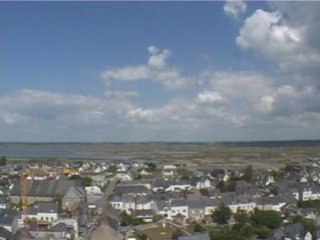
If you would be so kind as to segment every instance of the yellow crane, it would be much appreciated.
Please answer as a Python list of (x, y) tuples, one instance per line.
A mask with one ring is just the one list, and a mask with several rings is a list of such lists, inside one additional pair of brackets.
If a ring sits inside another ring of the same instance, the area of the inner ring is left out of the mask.
[(27, 178), (29, 174), (29, 171), (26, 169), (22, 169), (20, 173), (21, 182), (20, 187), (21, 185), (21, 194), (22, 212), (23, 214), (27, 219), (28, 215), (28, 182)]

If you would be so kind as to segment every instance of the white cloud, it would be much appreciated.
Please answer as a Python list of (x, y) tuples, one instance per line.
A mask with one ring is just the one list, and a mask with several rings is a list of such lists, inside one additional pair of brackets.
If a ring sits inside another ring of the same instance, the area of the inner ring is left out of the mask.
[(320, 89), (320, 84), (318, 80), (320, 60), (320, 33), (318, 30), (317, 19), (320, 20), (320, 3), (302, 2), (293, 3), (279, 2), (274, 3), (275, 10), (270, 12), (259, 9), (255, 11), (252, 15), (247, 18), (236, 39), (237, 44), (244, 50), (252, 50), (259, 53), (278, 64), (281, 70), (289, 75), (300, 85), (306, 84), (310, 84)]
[(273, 96), (264, 96), (262, 97), (261, 98), (260, 107), (261, 111), (266, 112), (273, 110), (274, 106), (275, 100)]
[(278, 12), (267, 12), (259, 9), (251, 16), (246, 19), (244, 25), (241, 29), (239, 35), (236, 40), (237, 44), (244, 49), (252, 49), (260, 51), (264, 54), (270, 57), (275, 58), (286, 55), (287, 54), (291, 54), (298, 50), (299, 43), (301, 40), (301, 30), (295, 29), (281, 23), (282, 15)]
[(243, 0), (227, 0), (224, 6), (224, 11), (226, 14), (227, 15), (234, 18), (238, 18), (241, 14), (245, 13), (247, 7)]
[(105, 92), (105, 96), (109, 98), (122, 98), (133, 97), (137, 97), (139, 94), (135, 91), (119, 90), (110, 90)]
[(152, 110), (145, 110), (141, 108), (134, 108), (136, 109), (132, 109), (127, 112), (127, 117), (130, 119), (141, 121), (152, 121), (154, 115), (154, 111)]
[(213, 103), (220, 102), (224, 101), (224, 99), (219, 92), (211, 91), (205, 91), (200, 93), (199, 93), (197, 97), (197, 101), (200, 103)]
[(148, 51), (150, 55), (147, 64), (134, 66), (128, 66), (120, 68), (109, 69), (102, 72), (101, 75), (104, 80), (109, 81), (130, 81), (149, 80), (160, 83), (169, 89), (178, 89), (187, 87), (195, 83), (195, 78), (188, 76), (184, 76), (175, 68), (167, 65), (167, 60), (171, 53), (168, 49), (161, 50), (153, 46), (149, 46)]

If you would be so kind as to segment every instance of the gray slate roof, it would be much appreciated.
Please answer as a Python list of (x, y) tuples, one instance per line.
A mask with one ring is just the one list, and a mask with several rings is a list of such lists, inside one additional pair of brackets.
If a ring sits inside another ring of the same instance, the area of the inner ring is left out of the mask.
[[(33, 180), (27, 181), (28, 187), (28, 196), (32, 196), (53, 197), (62, 196), (66, 194), (70, 187), (75, 186), (83, 188), (81, 181), (75, 180), (70, 180), (60, 179), (58, 180)], [(20, 181), (16, 181), (11, 192), (12, 197), (13, 196), (20, 196), (21, 186), (21, 185)]]

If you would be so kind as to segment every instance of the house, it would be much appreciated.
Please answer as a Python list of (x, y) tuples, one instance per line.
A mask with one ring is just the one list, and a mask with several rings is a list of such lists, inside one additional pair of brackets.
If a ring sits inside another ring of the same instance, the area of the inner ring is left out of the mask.
[(58, 218), (58, 204), (56, 203), (39, 203), (38, 207), (37, 218), (37, 219), (39, 223), (44, 223), (46, 224), (51, 223), (57, 220)]
[(148, 210), (136, 210), (133, 212), (133, 216), (137, 218), (144, 220), (142, 221), (149, 223), (147, 222), (151, 222), (153, 221), (154, 211), (150, 209)]
[(203, 178), (199, 179), (196, 183), (196, 189), (200, 190), (201, 189), (205, 189), (210, 188), (212, 187), (211, 182), (208, 178)]
[(256, 205), (258, 209), (263, 210), (272, 210), (276, 211), (281, 212), (282, 208), (288, 204), (290, 200), (288, 196), (287, 199), (285, 196), (281, 195), (277, 196), (269, 197), (261, 197), (256, 199)]
[(137, 196), (135, 200), (136, 200), (136, 208), (134, 209), (139, 210), (148, 210), (152, 209), (153, 205), (153, 201), (151, 200), (151, 196)]
[(135, 186), (143, 186), (147, 188), (147, 189), (151, 189), (152, 182), (151, 181), (153, 180), (146, 179), (142, 179), (140, 180), (134, 180), (127, 182), (120, 182), (117, 186), (121, 187), (124, 186), (130, 187)]
[(296, 239), (303, 240), (312, 240), (312, 236), (311, 233), (305, 230), (301, 223), (294, 223), (284, 226), (279, 232), (273, 239), (278, 240), (284, 239), (287, 240), (298, 240)]
[(119, 195), (116, 195), (112, 196), (112, 197), (110, 201), (111, 204), (114, 209), (122, 211), (123, 209), (123, 201)]
[(256, 206), (256, 203), (253, 197), (254, 196), (248, 195), (239, 195), (241, 196), (237, 196), (229, 203), (229, 207), (233, 213), (235, 213), (239, 210), (241, 210), (247, 212), (252, 212)]
[(47, 225), (57, 220), (58, 218), (58, 204), (56, 203), (50, 202), (52, 203), (42, 202), (44, 203), (40, 203), (34, 207), (29, 207), (27, 214), (26, 216), (25, 213), (22, 213), (22, 219), (25, 219), (34, 220), (39, 224), (43, 225)]
[(121, 181), (132, 181), (133, 179), (133, 178), (132, 174), (126, 171), (121, 171), (120, 173), (120, 171), (116, 173), (115, 178), (119, 179)]
[(147, 187), (143, 186), (117, 186), (114, 191), (116, 195), (120, 195), (125, 194), (137, 196), (135, 195), (149, 195), (151, 192)]
[(189, 208), (187, 203), (186, 200), (178, 199), (174, 200), (172, 200), (170, 205), (171, 215), (171, 219), (182, 216), (183, 218), (188, 219), (189, 215)]
[(0, 212), (0, 227), (2, 227), (14, 234), (17, 230), (18, 226), (18, 212), (14, 210), (10, 209), (1, 209)]
[(171, 181), (170, 183), (169, 181), (169, 186), (166, 188), (165, 189), (166, 192), (183, 191), (192, 189), (193, 187), (190, 182), (191, 181)]
[[(77, 180), (72, 180), (60, 179), (58, 180), (33, 180), (27, 181), (28, 191), (27, 198), (28, 196), (28, 204), (32, 204), (36, 202), (50, 202), (55, 201), (56, 198), (67, 197), (66, 195), (75, 190), (81, 192), (81, 197), (84, 202), (86, 196), (84, 187), (81, 181)], [(19, 204), (21, 197), (21, 181), (15, 181), (9, 196), (10, 200), (13, 204)]]
[(165, 179), (168, 178), (172, 178), (176, 173), (177, 167), (174, 165), (164, 165), (162, 170), (162, 174)]
[(153, 192), (158, 192), (163, 191), (169, 187), (170, 186), (170, 182), (168, 181), (166, 181), (162, 179), (156, 179), (152, 181), (152, 185), (151, 187)]
[(64, 223), (59, 223), (50, 228), (43, 228), (38, 225), (32, 224), (30, 224), (30, 227), (29, 232), (33, 239), (35, 238), (38, 239), (50, 239), (54, 240), (71, 239), (71, 234), (67, 227)]
[(320, 210), (315, 208), (301, 208), (300, 210), (299, 208), (298, 214), (303, 216), (304, 217), (309, 219), (316, 220), (320, 214)]
[(11, 206), (10, 202), (6, 197), (2, 196), (0, 196), (0, 209), (9, 209)]
[(13, 234), (5, 228), (4, 227), (0, 227), (0, 240), (8, 240), (12, 239)]
[(63, 197), (62, 200), (62, 209), (67, 211), (71, 211), (77, 207), (81, 202), (85, 202), (86, 200), (86, 192), (84, 188), (83, 187), (73, 186), (74, 187), (70, 187)]
[(205, 201), (201, 199), (196, 199), (198, 200), (187, 200), (188, 210), (188, 217), (193, 219), (197, 221), (202, 220), (205, 216)]
[(102, 195), (102, 193), (101, 189), (97, 186), (87, 186), (89, 187), (85, 187), (85, 192), (86, 190), (87, 195)]

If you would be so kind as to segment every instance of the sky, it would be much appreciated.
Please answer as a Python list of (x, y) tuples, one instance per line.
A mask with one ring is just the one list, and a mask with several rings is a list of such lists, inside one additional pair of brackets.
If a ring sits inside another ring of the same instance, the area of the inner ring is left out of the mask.
[(133, 142), (156, 141), (250, 141), (312, 139), (320, 139), (320, 30), (318, 26), (320, 19), (320, 2), (238, 1), (192, 2), (2, 2), (0, 9), (0, 141), (45, 142)]

